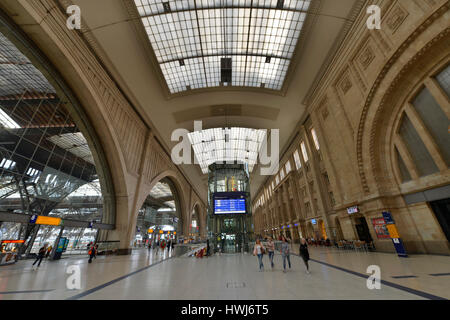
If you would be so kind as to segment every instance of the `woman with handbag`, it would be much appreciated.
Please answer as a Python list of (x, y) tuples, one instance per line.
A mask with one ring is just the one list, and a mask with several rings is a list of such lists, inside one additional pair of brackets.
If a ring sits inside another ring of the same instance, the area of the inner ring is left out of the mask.
[(253, 254), (254, 256), (255, 254), (258, 258), (259, 266), (259, 271), (263, 271), (264, 269), (262, 258), (265, 251), (265, 249), (260, 240), (261, 239), (257, 239), (254, 247)]

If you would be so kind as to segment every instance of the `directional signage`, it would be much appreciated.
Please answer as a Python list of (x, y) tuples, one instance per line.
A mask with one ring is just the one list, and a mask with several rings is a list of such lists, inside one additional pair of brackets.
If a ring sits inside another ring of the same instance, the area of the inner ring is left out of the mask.
[(388, 231), (393, 243), (399, 257), (407, 257), (407, 255), (397, 229), (394, 221), (392, 216), (390, 212), (383, 212), (382, 214), (386, 224), (386, 227)]

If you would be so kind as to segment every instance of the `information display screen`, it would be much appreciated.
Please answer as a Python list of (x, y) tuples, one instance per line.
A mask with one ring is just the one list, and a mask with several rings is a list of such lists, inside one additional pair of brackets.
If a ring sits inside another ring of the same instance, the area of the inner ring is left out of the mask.
[(241, 193), (232, 194), (234, 193), (224, 193), (222, 194), (214, 194), (214, 214), (242, 214), (246, 213), (246, 196)]

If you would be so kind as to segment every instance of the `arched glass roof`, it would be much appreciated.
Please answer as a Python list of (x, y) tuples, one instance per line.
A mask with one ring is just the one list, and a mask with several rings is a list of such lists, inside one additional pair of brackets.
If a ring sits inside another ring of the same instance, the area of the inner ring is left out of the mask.
[(256, 163), (258, 154), (262, 146), (266, 134), (266, 130), (259, 129), (243, 128), (232, 127), (234, 128), (215, 128), (192, 132), (187, 135), (193, 147), (196, 158), (204, 174), (208, 173), (208, 165), (215, 163), (233, 163), (235, 162), (248, 164), (249, 172), (251, 172)]
[(261, 87), (276, 90), (281, 89), (310, 5), (310, 0), (182, 0), (172, 1), (150, 0), (135, 0), (136, 6), (171, 94), (192, 89), (223, 86)]

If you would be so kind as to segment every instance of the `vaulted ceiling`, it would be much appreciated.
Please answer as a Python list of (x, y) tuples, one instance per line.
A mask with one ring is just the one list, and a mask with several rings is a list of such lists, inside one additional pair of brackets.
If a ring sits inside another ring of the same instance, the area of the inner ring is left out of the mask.
[[(90, 33), (96, 40), (93, 49), (145, 121), (155, 130), (169, 152), (179, 142), (171, 140), (172, 131), (181, 127), (193, 132), (195, 120), (202, 120), (202, 129), (232, 127), (280, 130), (280, 152), (287, 148), (300, 123), (305, 110), (304, 99), (313, 88), (366, 0), (313, 0), (309, 1), (279, 0), (182, 0), (172, 1), (150, 0), (70, 0), (74, 4), (80, 6), (84, 27), (83, 32)], [(200, 196), (206, 201), (207, 189), (207, 177), (198, 164), (180, 166)], [(255, 165), (251, 178), (251, 190), (255, 193), (266, 178)], [(222, 78), (221, 58), (231, 58), (231, 78)], [(145, 7), (149, 2), (157, 5)]]
[[(186, 64), (195, 53), (179, 52), (169, 57), (166, 49), (170, 44), (163, 42), (169, 40), (148, 35), (153, 31), (149, 26), (157, 22), (143, 22), (142, 17), (151, 16), (153, 11), (141, 11), (135, 6), (149, 1), (139, 0), (72, 0), (73, 4), (80, 5), (83, 21), (98, 43), (97, 53), (146, 121), (156, 129), (169, 151), (177, 142), (171, 141), (172, 130), (183, 128), (193, 131), (193, 120), (203, 120), (203, 129), (221, 127), (239, 127), (261, 129), (280, 129), (280, 151), (287, 146), (306, 108), (302, 102), (339, 44), (342, 36), (350, 27), (364, 0), (314, 0), (309, 4), (297, 39), (292, 38), (296, 45), (294, 53), (261, 51), (257, 43), (250, 42), (252, 31), (246, 30), (245, 47), (241, 53), (248, 56), (260, 52), (264, 58), (278, 54), (290, 61), (286, 76), (276, 90), (261, 87), (261, 81), (253, 87), (242, 82), (235, 86), (221, 86), (217, 78), (200, 75), (206, 81), (206, 85), (186, 89), (186, 82), (179, 82), (178, 90), (173, 89), (166, 69), (160, 67), (167, 58), (180, 67), (180, 58)], [(228, 15), (235, 11), (239, 14), (249, 9), (247, 1), (193, 1), (169, 1), (169, 11), (183, 10), (174, 3), (185, 3), (187, 12), (192, 13), (193, 5), (197, 4), (197, 12), (203, 3), (202, 17), (209, 10), (220, 10), (220, 2), (226, 7), (243, 7), (231, 10)], [(180, 165), (200, 195), (206, 199), (207, 190), (206, 177), (198, 165)], [(264, 16), (264, 10), (276, 10), (277, 1), (250, 1), (250, 8), (259, 6), (260, 14), (253, 8), (254, 17)], [(251, 188), (254, 193), (267, 177), (260, 175), (256, 166), (251, 177)], [(219, 45), (209, 51), (210, 56), (222, 57), (226, 50)], [(154, 13), (158, 13), (160, 21), (165, 9), (162, 5), (153, 7)], [(295, 3), (304, 1), (286, 1), (286, 10), (296, 10)], [(241, 23), (250, 26), (264, 25), (255, 18), (253, 23), (243, 19)], [(208, 53), (206, 45), (203, 52), (198, 52), (198, 58), (203, 59)], [(200, 35), (198, 21), (190, 22)], [(222, 32), (232, 35), (233, 28)], [(214, 79), (214, 85), (208, 85), (208, 79)], [(258, 28), (253, 28), (253, 33), (258, 34)], [(247, 44), (256, 50), (247, 50)], [(214, 31), (216, 38), (221, 31)], [(242, 70), (250, 70), (250, 64)], [(230, 45), (239, 45), (230, 40)], [(220, 66), (215, 65), (216, 74)], [(157, 4), (163, 1), (150, 1)], [(177, 34), (171, 34), (172, 40)], [(264, 41), (258, 44), (264, 47)]]

